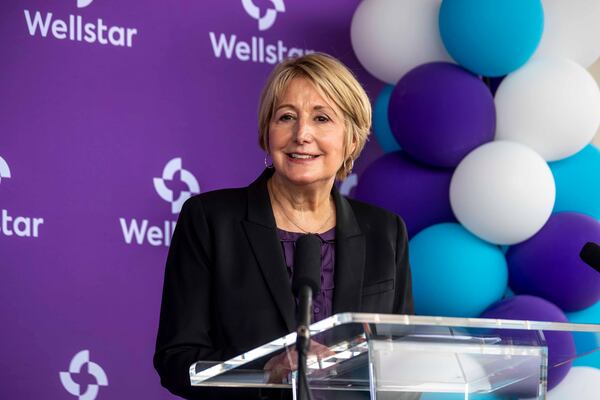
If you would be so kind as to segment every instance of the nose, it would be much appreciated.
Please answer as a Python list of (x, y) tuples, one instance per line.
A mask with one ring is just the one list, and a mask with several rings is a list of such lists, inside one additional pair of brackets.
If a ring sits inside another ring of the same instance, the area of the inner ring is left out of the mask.
[(299, 144), (307, 143), (312, 141), (313, 135), (313, 128), (309, 118), (300, 117), (297, 121), (295, 128), (294, 137), (295, 142)]

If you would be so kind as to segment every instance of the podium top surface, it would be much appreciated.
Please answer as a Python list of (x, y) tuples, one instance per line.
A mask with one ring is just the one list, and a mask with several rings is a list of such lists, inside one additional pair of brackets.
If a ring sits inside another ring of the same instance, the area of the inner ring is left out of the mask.
[[(381, 377), (389, 370), (401, 371), (403, 388), (423, 388), (435, 381), (435, 389), (444, 388), (451, 392), (466, 387), (483, 393), (509, 382), (523, 381), (532, 376), (540, 379), (540, 364), (544, 373), (541, 379), (545, 379), (545, 371), (569, 367), (573, 360), (595, 353), (600, 355), (600, 324), (584, 324), (537, 321), (446, 317), (355, 313), (341, 313), (310, 325), (311, 336), (320, 354), (309, 355), (308, 368), (310, 385), (322, 385), (328, 388), (350, 388), (354, 390), (368, 390), (374, 370), (379, 365)], [(264, 367), (273, 357), (295, 357), (294, 349), (297, 333), (291, 333), (223, 362), (198, 361), (189, 368), (192, 386), (276, 387), (289, 388), (294, 376), (274, 379)], [(442, 375), (426, 365), (444, 365)], [(585, 342), (587, 346), (574, 346), (579, 340)], [(425, 374), (415, 372), (420, 364)]]

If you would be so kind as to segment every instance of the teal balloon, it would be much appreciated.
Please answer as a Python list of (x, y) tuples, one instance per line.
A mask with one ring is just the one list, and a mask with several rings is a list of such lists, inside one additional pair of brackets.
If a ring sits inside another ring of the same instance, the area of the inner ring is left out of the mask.
[(508, 285), (503, 295), (503, 299), (510, 298), (515, 296), (515, 294), (509, 286)]
[(499, 247), (483, 240), (468, 232), (462, 225), (455, 223), (443, 223), (428, 227), (417, 234), (409, 241), (409, 256), (412, 272), (413, 294), (416, 314), (421, 315), (461, 317), (477, 317), (489, 306), (502, 298), (507, 288), (508, 274), (507, 262), (503, 253)]
[(441, 5), (439, 16), (439, 24), (442, 40), (448, 52), (457, 63), (477, 74), (492, 77), (496, 77), (508, 74), (526, 63), (536, 50), (542, 36), (544, 20), (542, 4), (540, 0), (444, 0)]
[(375, 102), (373, 109), (373, 128), (374, 134), (378, 143), (384, 152), (387, 153), (397, 151), (401, 149), (391, 130), (388, 117), (388, 108), (391, 96), (394, 86), (392, 85), (386, 85), (379, 94)]
[(554, 177), (556, 188), (556, 198), (553, 212), (566, 211), (573, 211), (586, 214), (600, 220), (600, 149), (591, 144), (572, 156), (562, 160), (550, 163), (549, 165)]
[[(584, 366), (600, 368), (600, 350), (593, 351), (600, 348), (600, 333), (586, 332), (578, 332), (573, 334), (576, 346), (577, 354), (591, 353), (589, 355), (578, 358), (573, 362), (573, 366)], [(570, 322), (575, 323), (600, 324), (600, 301), (595, 304), (595, 305), (579, 311), (565, 314)]]

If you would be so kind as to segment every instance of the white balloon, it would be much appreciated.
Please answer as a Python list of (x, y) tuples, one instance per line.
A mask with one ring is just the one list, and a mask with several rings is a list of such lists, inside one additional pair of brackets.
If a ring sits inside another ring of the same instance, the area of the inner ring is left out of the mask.
[(469, 231), (483, 239), (496, 244), (510, 245), (526, 240), (539, 231), (548, 219), (552, 211), (555, 199), (555, 189), (554, 178), (548, 165), (535, 151), (519, 143), (500, 141), (495, 141), (480, 146), (467, 155), (458, 165), (453, 175), (450, 186), (450, 198), (451, 206), (456, 217)]
[(496, 92), (495, 101), (497, 118), (496, 139), (513, 141), (522, 143), (537, 151), (546, 161), (553, 161), (568, 157), (576, 153), (589, 144), (600, 124), (600, 91), (596, 82), (589, 72), (575, 62), (565, 59), (541, 59), (530, 62), (504, 79)]
[(363, 0), (356, 9), (351, 24), (351, 40), (354, 51), (361, 64), (373, 75), (384, 82), (395, 84), (406, 72), (423, 63), (435, 61), (452, 61), (443, 44), (440, 36), (438, 20), (441, 0)]
[(569, 58), (587, 68), (600, 56), (600, 1), (596, 0), (543, 0), (544, 18), (544, 31), (539, 45), (532, 58), (556, 57)]
[(600, 369), (589, 367), (573, 367), (563, 381), (551, 390), (546, 393), (546, 400), (597, 400), (600, 395)]

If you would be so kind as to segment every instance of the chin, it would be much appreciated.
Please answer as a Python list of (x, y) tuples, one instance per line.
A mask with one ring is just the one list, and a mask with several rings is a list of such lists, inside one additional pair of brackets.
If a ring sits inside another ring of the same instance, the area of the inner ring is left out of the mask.
[(294, 184), (299, 185), (308, 185), (319, 181), (322, 180), (318, 178), (313, 176), (289, 176), (288, 175), (287, 180)]
[(293, 184), (298, 185), (308, 185), (313, 184), (319, 182), (326, 182), (332, 179), (335, 176), (328, 176), (324, 174), (319, 174), (311, 173), (307, 171), (302, 173), (288, 173), (284, 172), (278, 174), (283, 178)]

